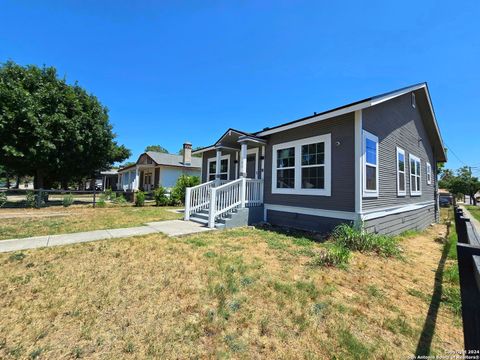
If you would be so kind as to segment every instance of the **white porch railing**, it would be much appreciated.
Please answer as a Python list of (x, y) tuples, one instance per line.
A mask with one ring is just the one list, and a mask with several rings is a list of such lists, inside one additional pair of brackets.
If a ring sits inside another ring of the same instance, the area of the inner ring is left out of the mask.
[(263, 180), (241, 178), (233, 181), (219, 180), (221, 181), (212, 181), (186, 189), (185, 208), (185, 220), (189, 220), (192, 214), (206, 210), (209, 212), (208, 225), (212, 229), (215, 225), (215, 220), (220, 217), (224, 216), (236, 208), (241, 208), (261, 205), (263, 202), (263, 197), (264, 189)]
[(191, 214), (204, 210), (209, 208), (210, 196), (211, 188), (215, 187), (215, 181), (211, 181), (192, 187), (186, 189), (185, 206), (185, 214), (184, 219), (188, 221), (190, 218)]
[(247, 207), (256, 206), (260, 206), (263, 202), (263, 190), (264, 192), (263, 184), (263, 180), (259, 179), (246, 179), (246, 200), (245, 202)]

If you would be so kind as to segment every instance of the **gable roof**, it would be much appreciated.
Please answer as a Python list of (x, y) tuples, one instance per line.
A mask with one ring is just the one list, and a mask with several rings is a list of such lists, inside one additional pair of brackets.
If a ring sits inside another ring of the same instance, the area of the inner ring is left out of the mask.
[[(444, 145), (436, 118), (427, 84), (426, 82), (420, 83), (377, 95), (357, 101), (316, 114), (281, 124), (276, 126), (252, 133), (244, 133), (244, 134), (258, 137), (262, 137), (320, 121), (367, 108), (406, 94), (410, 92), (417, 92), (423, 94), (417, 101), (425, 101), (428, 116), (431, 126), (427, 126), (427, 130), (431, 136), (431, 141), (436, 153), (438, 161), (445, 162), (447, 159)], [(199, 153), (213, 149), (218, 142), (214, 145), (205, 147), (197, 150), (193, 153)], [(242, 133), (239, 130), (229, 129), (220, 139), (224, 137), (230, 130)]]
[(191, 164), (187, 164), (187, 165), (183, 163), (183, 155), (170, 154), (151, 151), (146, 152), (141, 154), (137, 160), (135, 164), (120, 169), (117, 171), (122, 171), (132, 167), (136, 166), (143, 155), (146, 155), (154, 161), (156, 165), (170, 166), (190, 168), (196, 168), (200, 169), (202, 165), (202, 158), (192, 157)]

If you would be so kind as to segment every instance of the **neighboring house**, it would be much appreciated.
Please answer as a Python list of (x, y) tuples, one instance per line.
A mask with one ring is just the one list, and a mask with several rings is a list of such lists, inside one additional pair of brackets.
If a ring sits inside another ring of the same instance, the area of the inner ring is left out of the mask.
[(118, 170), (118, 179), (119, 189), (126, 191), (134, 191), (139, 190), (150, 191), (160, 186), (168, 188), (174, 186), (178, 178), (183, 174), (191, 176), (201, 176), (201, 159), (197, 157), (192, 157), (191, 147), (191, 143), (185, 143), (183, 147), (183, 155), (176, 155), (149, 151), (141, 154), (135, 164)]
[[(437, 200), (437, 162), (446, 162), (446, 155), (426, 82), (372, 97), (321, 113), (253, 133), (232, 129), (227, 130), (214, 145), (193, 152), (202, 155), (202, 184), (187, 191), (185, 220), (191, 219), (219, 227), (261, 220), (277, 225), (324, 232), (343, 222), (362, 224), (367, 231), (394, 234), (410, 229), (422, 229), (439, 219)], [(235, 221), (241, 212), (243, 221)]]
[(118, 182), (118, 171), (115, 169), (111, 169), (109, 170), (100, 172), (101, 178), (101, 186), (102, 190), (106, 190), (109, 189), (113, 190), (117, 190)]

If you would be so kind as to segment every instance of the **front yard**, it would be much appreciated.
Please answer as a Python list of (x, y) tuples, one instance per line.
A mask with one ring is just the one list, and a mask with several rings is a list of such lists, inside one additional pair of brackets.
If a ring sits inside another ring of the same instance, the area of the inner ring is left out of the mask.
[(480, 206), (466, 206), (466, 207), (471, 214), (479, 221), (480, 221)]
[(271, 231), (247, 228), (212, 232), (180, 238), (167, 238), (159, 234), (127, 239), (106, 241), (0, 255), (3, 275), (0, 279), (0, 306), (2, 313), (0, 328), (0, 358), (263, 358), (282, 359), (353, 358), (404, 359), (416, 353), (442, 354), (463, 348), (461, 322), (458, 312), (443, 299), (442, 278), (448, 248), (444, 247), (445, 225), (437, 225), (420, 234), (412, 234), (401, 241), (402, 258), (386, 258), (354, 252), (347, 269), (316, 266), (313, 257), (322, 245), (303, 236), (281, 234)]
[(50, 207), (39, 209), (0, 209), (0, 240), (4, 239), (68, 233), (97, 230), (138, 226), (148, 222), (177, 219), (181, 218), (182, 214), (173, 212), (177, 208), (171, 208), (148, 206), (142, 207), (124, 206), (100, 208), (95, 208), (79, 205), (81, 206), (61, 207)]

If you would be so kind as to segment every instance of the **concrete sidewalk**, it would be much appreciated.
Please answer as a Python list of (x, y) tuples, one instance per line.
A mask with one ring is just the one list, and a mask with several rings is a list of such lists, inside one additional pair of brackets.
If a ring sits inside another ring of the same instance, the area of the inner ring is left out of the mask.
[(465, 205), (462, 205), (460, 206), (464, 212), (467, 218), (468, 217), (475, 228), (477, 232), (477, 234), (480, 234), (480, 223), (467, 209)]
[(153, 222), (148, 223), (144, 226), (125, 228), (110, 229), (66, 234), (40, 236), (27, 238), (17, 239), (0, 240), (0, 252), (6, 252), (30, 249), (63, 245), (118, 238), (123, 238), (127, 237), (138, 236), (155, 233), (162, 233), (168, 236), (179, 236), (213, 230), (200, 224), (188, 221), (176, 220)]

